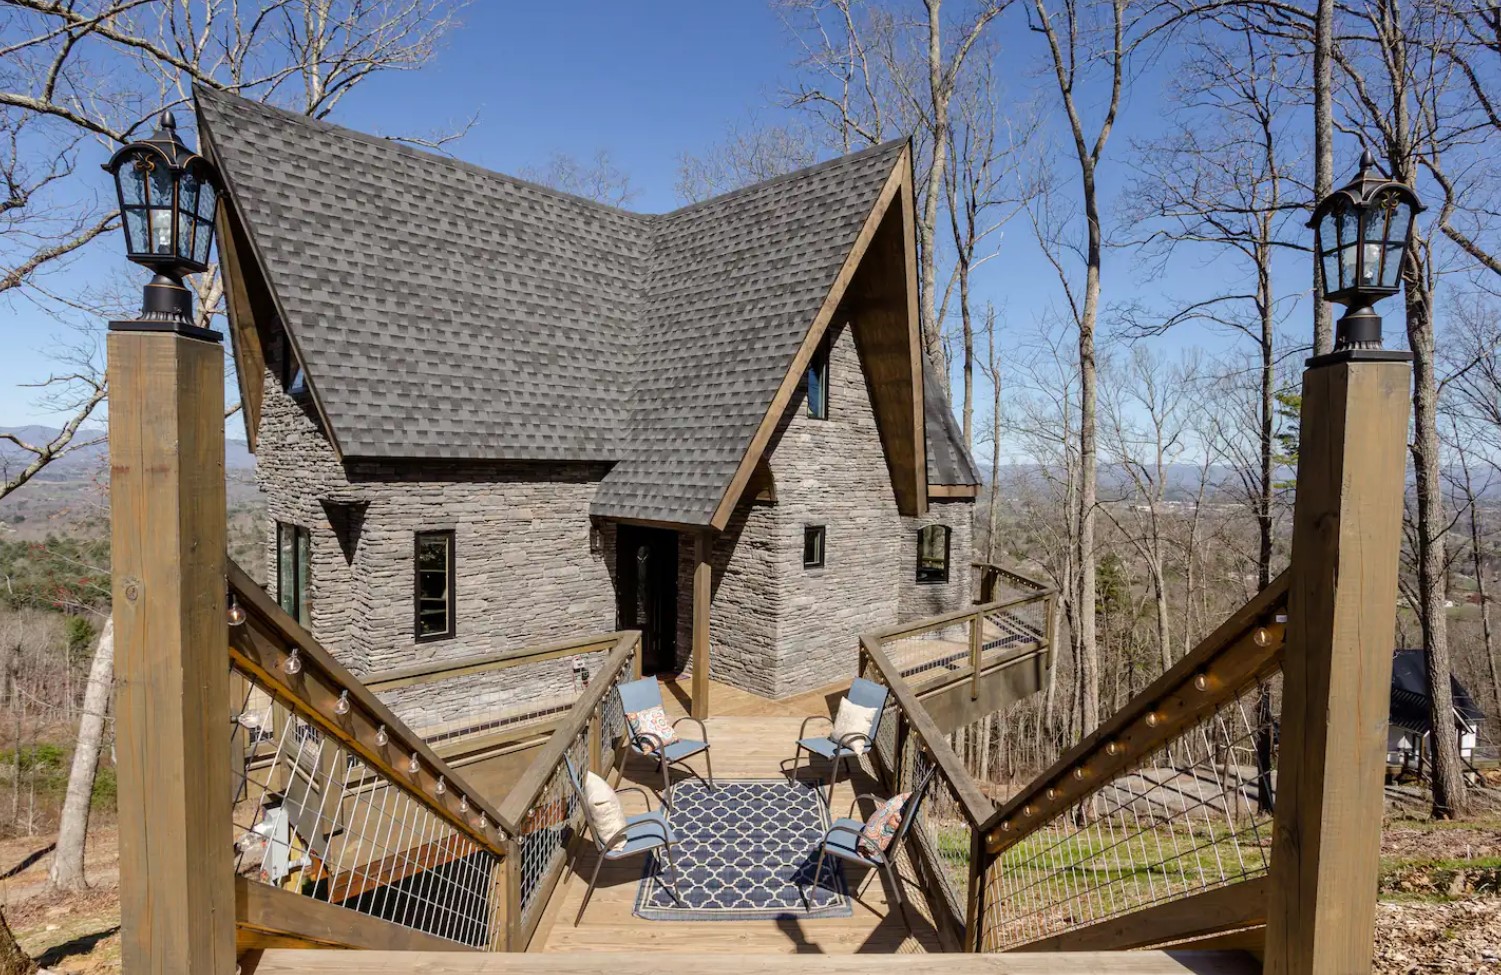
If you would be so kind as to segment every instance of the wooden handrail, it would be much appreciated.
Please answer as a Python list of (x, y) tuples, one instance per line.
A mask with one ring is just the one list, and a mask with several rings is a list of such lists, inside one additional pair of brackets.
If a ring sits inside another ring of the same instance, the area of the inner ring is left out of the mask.
[(1014, 608), (1021, 605), (1044, 601), (1053, 594), (1052, 588), (1025, 595), (968, 607), (947, 613), (904, 622), (862, 634), (862, 639), (869, 639), (879, 644), (916, 633), (940, 628), (955, 623), (968, 620), (976, 616)]
[(636, 652), (641, 638), (640, 632), (632, 630), (616, 634), (615, 646), (606, 661), (592, 677), (582, 694), (501, 803), (496, 816), (513, 837), (519, 834), (521, 824), (536, 798), (544, 789), (572, 743), (590, 722), (596, 709), (613, 687), (615, 678)]
[(973, 561), (970, 566), (980, 569), (993, 571), (996, 575), (1008, 578), (1026, 588), (1041, 591), (1055, 591), (1055, 587), (1048, 583), (1020, 571), (1014, 568), (983, 561)]
[(364, 683), (369, 689), (380, 691), (535, 663), (567, 656), (608, 650), (616, 645), (622, 634), (618, 632), (595, 634), (538, 645), (441, 661), (431, 661), (382, 671), (369, 677)]
[(942, 775), (952, 788), (972, 828), (979, 827), (993, 817), (994, 807), (981, 791), (916, 696), (881, 648), (876, 637), (864, 634), (861, 638), (861, 650), (881, 675), (911, 731), (915, 732)]
[[(1286, 606), (1289, 576), (1286, 571), (1221, 624), (1195, 648), (1018, 793), (1001, 805), (983, 826), (987, 834), (986, 850), (993, 855), (1017, 843), (1177, 736), (1279, 665), (1283, 646), (1282, 627), (1271, 622), (1271, 617)], [(1265, 624), (1265, 642), (1255, 640), (1256, 629)], [(1075, 769), (1085, 770), (1082, 780), (1072, 776)], [(1201, 689), (1195, 685), (1201, 676), (1207, 684)]]
[[(499, 811), (453, 769), (441, 757), (269, 597), (236, 563), (229, 559), (226, 572), (230, 589), (247, 615), (244, 624), (228, 628), (230, 659), (264, 690), (367, 762), (382, 778), (498, 856), (506, 854)], [(284, 663), (295, 651), (302, 666), (296, 675), (287, 674)], [(349, 707), (346, 714), (337, 713), (341, 696), (346, 694)], [(413, 756), (418, 757), (418, 770), (412, 773), (408, 763)], [(383, 728), (386, 740), (383, 745), (377, 740)], [(466, 796), (470, 811), (461, 809)]]

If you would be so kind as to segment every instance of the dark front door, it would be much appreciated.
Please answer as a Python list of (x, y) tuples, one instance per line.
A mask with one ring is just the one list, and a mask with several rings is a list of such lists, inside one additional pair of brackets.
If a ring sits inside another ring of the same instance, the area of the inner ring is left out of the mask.
[(644, 674), (676, 674), (678, 547), (678, 536), (674, 531), (621, 524), (617, 542), (617, 584), (618, 624), (621, 629), (640, 629), (643, 634), (642, 660)]

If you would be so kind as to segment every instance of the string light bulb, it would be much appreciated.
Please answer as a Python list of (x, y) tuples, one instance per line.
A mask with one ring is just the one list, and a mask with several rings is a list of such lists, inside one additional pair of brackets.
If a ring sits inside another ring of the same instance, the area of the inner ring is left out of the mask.
[(1000, 825), (1001, 831), (1006, 832), (1011, 831), (1012, 826), (1010, 820), (1004, 820)]
[(1154, 728), (1158, 727), (1162, 720), (1161, 715), (1155, 710), (1151, 710), (1145, 716), (1145, 722), (1148, 727)]
[(226, 614), (228, 625), (232, 627), (243, 625), (246, 619), (246, 614), (244, 609), (240, 606), (234, 593), (229, 593)]
[(446, 791), (446, 785), (444, 777), (440, 776), (437, 781), (435, 789), (436, 795), (441, 796), (445, 795)]
[(284, 672), (289, 675), (295, 675), (301, 672), (302, 668), (302, 663), (300, 657), (300, 648), (294, 648), (292, 652), (284, 662), (283, 667)]
[(1259, 647), (1267, 647), (1271, 641), (1271, 635), (1269, 630), (1265, 627), (1257, 627), (1253, 633), (1253, 641)]
[(1082, 781), (1086, 775), (1086, 769), (1082, 766), (1078, 766), (1073, 769), (1072, 775), (1076, 781)]
[(1029, 817), (1034, 816), (1034, 809), (1032, 805), (1028, 804), (1023, 807), (1022, 811), (1024, 816)]
[(1198, 691), (1203, 692), (1208, 690), (1211, 682), (1208, 673), (1204, 671), (1200, 671), (1194, 675), (1193, 681), (1193, 685)]
[(469, 809), (469, 805), (466, 794), (465, 796), (461, 796), (460, 807), (461, 812), (467, 813)]
[(1058, 793), (1058, 789), (1053, 786), (1049, 786), (1046, 791), (1046, 797), (1050, 800), (1056, 800)]
[(1106, 754), (1113, 757), (1118, 755), (1123, 751), (1123, 747), (1119, 741), (1115, 740), (1110, 740), (1105, 747)]
[(420, 772), (420, 761), (415, 751), (410, 757), (408, 765), (408, 772), (414, 775)]
[(389, 743), (389, 737), (384, 724), (379, 726), (375, 739), (377, 746), (384, 748)]
[(342, 716), (347, 715), (351, 708), (349, 697), (349, 690), (342, 690), (336, 703), (334, 709), (335, 714)]

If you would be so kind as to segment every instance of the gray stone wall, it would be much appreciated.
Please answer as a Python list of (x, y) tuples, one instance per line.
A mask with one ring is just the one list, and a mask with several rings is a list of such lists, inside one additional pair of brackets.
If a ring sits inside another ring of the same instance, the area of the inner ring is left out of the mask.
[[(807, 417), (805, 387), (794, 397), (768, 447), (768, 464), (776, 486), (777, 503), (771, 507), (745, 500), (714, 550), (715, 582), (711, 629), (711, 665), (714, 678), (765, 696), (786, 697), (827, 685), (855, 671), (859, 633), (910, 618), (958, 609), (968, 602), (971, 502), (935, 502), (921, 519), (903, 518), (898, 511), (864, 375), (850, 329), (831, 329), (828, 420)], [(938, 585), (920, 585), (915, 581), (917, 528), (933, 521), (952, 527), (950, 582)], [(819, 570), (803, 568), (803, 527), (822, 524), (826, 531), (825, 566)]]
[[(607, 467), (595, 464), (364, 462), (339, 463), (312, 415), (270, 378), (260, 426), (257, 476), (268, 500), (271, 589), (275, 596), (275, 520), (307, 526), (311, 539), (310, 603), (312, 632), (358, 673), (370, 673), (432, 659), (442, 660), (521, 647), (615, 628), (615, 605), (608, 552), (590, 553), (588, 506)], [(451, 639), (419, 643), (415, 639), (413, 613), (415, 531), (453, 528), (456, 548), (456, 635)]]

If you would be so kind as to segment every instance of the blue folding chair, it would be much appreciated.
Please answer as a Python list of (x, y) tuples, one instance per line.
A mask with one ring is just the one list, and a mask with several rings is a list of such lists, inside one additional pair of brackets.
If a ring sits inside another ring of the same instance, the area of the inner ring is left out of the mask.
[[(810, 886), (818, 886), (826, 857), (832, 856), (842, 861), (852, 862), (884, 873), (890, 883), (896, 905), (900, 910), (904, 904), (900, 872), (894, 867), (901, 845), (909, 834), (918, 817), (923, 799), (937, 769), (937, 765), (929, 765), (904, 804), (900, 823), (885, 851), (880, 853), (870, 853), (860, 848), (859, 840), (865, 824), (854, 816), (857, 805), (863, 799), (871, 799), (879, 803), (887, 800), (872, 794), (859, 794), (852, 800), (847, 817), (836, 820), (820, 842), (820, 852)], [(806, 907), (809, 898), (804, 891), (803, 898)], [(904, 920), (910, 921), (903, 910)]]
[[(862, 707), (873, 708), (875, 712), (868, 733), (852, 732), (837, 741), (832, 737), (832, 719), (826, 716), (810, 716), (802, 722), (795, 750), (792, 780), (796, 781), (804, 751), (808, 752), (810, 768), (815, 755), (829, 761), (830, 775), (829, 793), (826, 804), (831, 804), (840, 765), (848, 759), (858, 757), (859, 753), (851, 745), (863, 743), (865, 751), (874, 747), (889, 691), (885, 686), (858, 677), (853, 679), (846, 697), (854, 704)], [(809, 722), (821, 720), (831, 725), (830, 734), (822, 737), (806, 737)]]
[[(674, 730), (684, 721), (690, 721), (699, 726), (702, 740), (681, 738), (666, 744), (656, 735), (640, 730), (626, 717), (628, 754), (634, 753), (655, 761), (658, 765), (663, 779), (661, 799), (665, 807), (671, 808), (670, 791), (670, 766), (679, 765), (697, 778), (697, 772), (685, 764), (685, 760), (700, 753), (704, 754), (708, 773), (707, 784), (711, 790), (715, 789), (707, 730), (702, 720), (691, 717), (683, 717), (672, 723)], [(618, 689), (623, 715), (628, 715), (663, 705), (660, 686), (654, 677), (620, 684)]]
[[(617, 794), (624, 792), (639, 792), (646, 800), (648, 812), (628, 816), (624, 829), (609, 837), (601, 837), (591, 824), (588, 830), (593, 839), (597, 852), (596, 864), (584, 897), (575, 919), (577, 926), (596, 886), (603, 862), (625, 859), (664, 848), (673, 879), (669, 889), (675, 900), (679, 901), (677, 889), (678, 874), (673, 856), (674, 835), (665, 813), (651, 811), (649, 792), (638, 786), (629, 786), (617, 790)], [(565, 755), (565, 761), (570, 780), (582, 807), (586, 808), (588, 802), (580, 776), (571, 759)], [(612, 847), (622, 836), (625, 841), (618, 849)]]

